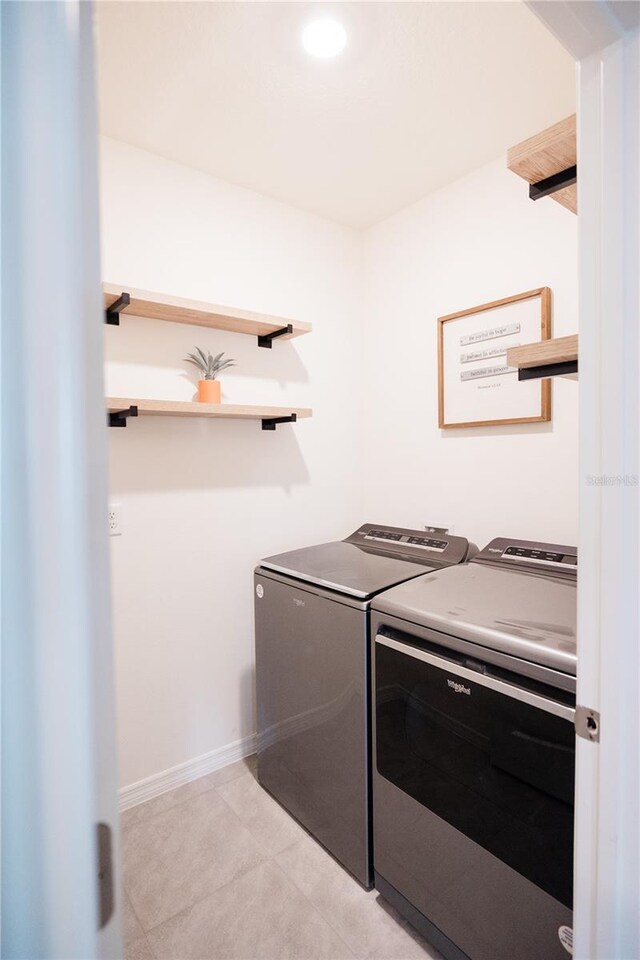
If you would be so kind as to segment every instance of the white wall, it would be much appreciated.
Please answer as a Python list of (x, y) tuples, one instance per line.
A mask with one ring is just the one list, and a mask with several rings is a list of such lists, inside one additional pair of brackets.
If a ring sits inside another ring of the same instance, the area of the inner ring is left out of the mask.
[(107, 281), (297, 318), (314, 324), (313, 334), (263, 350), (253, 338), (174, 324), (123, 317), (119, 328), (107, 327), (107, 395), (192, 399), (195, 378), (181, 358), (195, 345), (227, 352), (240, 361), (222, 379), (225, 401), (313, 406), (314, 418), (263, 433), (258, 422), (207, 421), (140, 417), (125, 429), (110, 430), (111, 498), (122, 505), (123, 536), (111, 539), (121, 783), (126, 786), (254, 733), (253, 679), (252, 568), (262, 556), (325, 539), (342, 538), (361, 522), (359, 433), (361, 392), (360, 235), (124, 144), (104, 138), (101, 156), (103, 276)]
[(366, 235), (364, 268), (365, 388), (366, 398), (364, 515), (391, 523), (415, 527), (425, 521), (442, 522), (481, 545), (499, 535), (573, 544), (577, 541), (578, 437), (577, 409), (578, 383), (559, 379), (552, 383), (552, 419), (550, 423), (481, 428), (439, 430), (437, 412), (437, 317), (538, 287), (550, 286), (553, 294), (553, 336), (562, 336), (577, 332), (577, 218), (552, 200), (530, 201), (524, 181), (507, 171), (503, 158), (446, 187), (371, 229)]
[(195, 394), (192, 375), (180, 358), (195, 344), (227, 351), (240, 361), (223, 379), (224, 399), (233, 402), (290, 402), (314, 407), (314, 419), (263, 434), (258, 424), (140, 417), (124, 430), (111, 430), (111, 498), (122, 505), (123, 536), (111, 540), (112, 552), (121, 781), (126, 786), (254, 733), (252, 599), (251, 570), (260, 556), (344, 535), (366, 519), (417, 527), (426, 521), (447, 523), (481, 545), (497, 534), (571, 543), (577, 538), (577, 383), (561, 380), (553, 383), (553, 418), (550, 424), (440, 431), (437, 425), (436, 317), (545, 284), (553, 289), (555, 336), (577, 331), (576, 217), (550, 200), (530, 203), (525, 185), (497, 160), (361, 235), (118, 142), (102, 140), (103, 275), (105, 280), (293, 317), (314, 323), (312, 335), (262, 351), (250, 337), (123, 317), (120, 328), (107, 328), (107, 390), (110, 395), (189, 399)]

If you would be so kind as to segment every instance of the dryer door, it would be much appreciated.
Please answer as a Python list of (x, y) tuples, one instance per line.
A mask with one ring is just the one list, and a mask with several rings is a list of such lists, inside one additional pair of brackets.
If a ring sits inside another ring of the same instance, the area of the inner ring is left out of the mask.
[(557, 930), (571, 923), (573, 854), (574, 710), (557, 691), (543, 688), (478, 661), (457, 662), (451, 650), (413, 646), (408, 637), (377, 634), (375, 645), (375, 764), (374, 809), (376, 870), (474, 960), (545, 960), (566, 957)]

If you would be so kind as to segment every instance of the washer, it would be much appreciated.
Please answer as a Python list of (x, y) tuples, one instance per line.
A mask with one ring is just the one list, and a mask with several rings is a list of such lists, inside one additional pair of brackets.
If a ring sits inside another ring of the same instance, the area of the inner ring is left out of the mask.
[(369, 614), (371, 598), (393, 585), (468, 559), (470, 546), (466, 538), (366, 523), (343, 541), (326, 543), (264, 559), (255, 572), (255, 619), (258, 738), (258, 781), (366, 887), (372, 884), (370, 792), (370, 651)]
[(568, 960), (572, 939), (577, 557), (574, 547), (499, 538), (494, 540), (469, 563), (394, 587), (374, 600), (372, 607), (374, 763), (373, 773), (375, 884), (381, 893), (451, 960)]

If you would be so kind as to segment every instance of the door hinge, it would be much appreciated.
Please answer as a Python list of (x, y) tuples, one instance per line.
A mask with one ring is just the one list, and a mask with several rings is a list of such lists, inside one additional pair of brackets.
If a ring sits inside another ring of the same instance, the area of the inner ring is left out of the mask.
[(599, 712), (587, 707), (581, 706), (576, 706), (575, 715), (575, 727), (577, 735), (592, 742), (599, 742), (600, 736), (600, 716)]
[(108, 824), (98, 822), (97, 827), (98, 875), (98, 897), (99, 931), (107, 924), (114, 912), (113, 858), (112, 853), (112, 831)]

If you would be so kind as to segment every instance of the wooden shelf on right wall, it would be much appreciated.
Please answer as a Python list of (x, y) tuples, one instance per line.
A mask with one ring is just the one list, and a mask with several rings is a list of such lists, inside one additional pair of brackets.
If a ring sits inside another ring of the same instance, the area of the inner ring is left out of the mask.
[(537, 379), (554, 376), (572, 376), (577, 377), (578, 363), (578, 334), (565, 337), (551, 339), (509, 348), (507, 352), (507, 365), (518, 369), (519, 380)]
[[(572, 115), (509, 149), (507, 156), (507, 167), (530, 184), (540, 185), (559, 174), (566, 173), (577, 166), (576, 115)], [(536, 197), (530, 194), (534, 200), (539, 196), (548, 196), (577, 215), (577, 183), (573, 182), (567, 186), (539, 191)]]

